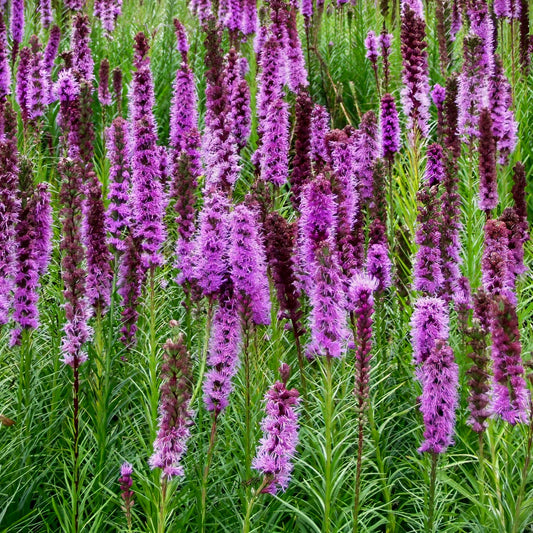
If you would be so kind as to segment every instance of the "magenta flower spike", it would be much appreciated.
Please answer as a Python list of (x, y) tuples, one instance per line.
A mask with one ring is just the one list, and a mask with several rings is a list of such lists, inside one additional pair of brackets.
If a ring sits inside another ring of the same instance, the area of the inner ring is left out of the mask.
[(44, 64), (46, 72), (50, 79), (51, 84), (51, 76), (54, 65), (54, 62), (56, 58), (58, 53), (61, 36), (61, 32), (60, 27), (56, 25), (51, 28), (48, 42), (45, 48), (44, 55)]
[(261, 424), (263, 435), (252, 463), (253, 468), (265, 476), (265, 486), (261, 491), (265, 493), (276, 494), (280, 491), (284, 492), (288, 486), (293, 468), (293, 462), (298, 442), (298, 412), (294, 409), (299, 403), (299, 392), (295, 389), (287, 390), (286, 385), (290, 368), (284, 363), (280, 369), (283, 382), (276, 381), (265, 395), (266, 407), (265, 405), (266, 415)]
[(39, 5), (41, 17), (41, 24), (44, 29), (48, 28), (51, 24), (53, 20), (52, 13), (52, 9), (51, 0), (40, 0)]
[(98, 97), (99, 101), (102, 106), (109, 106), (112, 102), (111, 95), (109, 91), (109, 71), (110, 69), (109, 62), (105, 57), (100, 64), (98, 79)]
[(120, 485), (121, 495), (123, 502), (123, 509), (125, 513), (129, 529), (131, 530), (131, 510), (134, 504), (134, 493), (132, 489), (133, 482), (132, 477), (133, 471), (133, 467), (129, 462), (124, 462), (121, 467), (120, 472), (120, 476), (118, 480)]
[(73, 55), (73, 67), (84, 80), (91, 82), (94, 78), (94, 61), (92, 57), (92, 53), (89, 45), (91, 41), (90, 36), (90, 25), (88, 16), (79, 14), (74, 18), (71, 44)]
[(226, 293), (222, 296), (219, 306), (214, 314), (208, 352), (207, 363), (210, 367), (206, 374), (203, 385), (204, 399), (207, 410), (218, 416), (229, 404), (229, 397), (233, 389), (232, 381), (238, 369), (241, 338), (241, 321), (238, 304), (230, 294)]
[(428, 297), (419, 297), (415, 303), (415, 307), (411, 319), (411, 333), (413, 348), (413, 356), (415, 364), (420, 365), (424, 364), (434, 349), (437, 340), (447, 340), (449, 333), (449, 316), (446, 302), (442, 298)]
[(92, 332), (88, 325), (90, 310), (86, 292), (86, 284), (87, 272), (84, 267), (86, 252), (81, 240), (82, 198), (80, 191), (84, 190), (81, 182), (83, 177), (82, 170), (78, 164), (68, 159), (62, 159), (59, 163), (59, 173), (62, 178), (62, 184), (60, 196), (62, 207), (60, 214), (62, 226), (62, 238), (60, 247), (63, 253), (62, 266), (62, 275), (64, 286), (64, 291), (66, 322), (64, 329), (65, 334), (62, 345), (63, 357), (63, 362), (75, 369), (87, 360), (87, 355), (83, 350), (83, 346), (89, 339)]
[(231, 268), (231, 277), (236, 293), (236, 297), (240, 304), (240, 311), (243, 316), (250, 312), (254, 324), (270, 324), (270, 296), (263, 239), (257, 219), (257, 213), (251, 208), (244, 204), (238, 204), (230, 216), (229, 241), (229, 264)]
[(496, 154), (496, 143), (493, 134), (493, 126), (490, 111), (485, 108), (480, 112), (479, 125), (479, 200), (478, 204), (480, 209), (489, 214), (499, 203), (497, 181)]
[(7, 36), (7, 32), (3, 17), (0, 19), (0, 99), (10, 94), (11, 94), (11, 70), (9, 60)]
[(11, 36), (14, 43), (16, 47), (20, 46), (23, 40), (24, 36), (24, 26), (25, 22), (24, 15), (24, 0), (12, 0), (11, 5), (11, 17), (10, 22)]
[(395, 154), (399, 151), (401, 143), (400, 138), (400, 129), (398, 113), (394, 97), (390, 94), (385, 94), (381, 100), (381, 113), (380, 117), (381, 133), (381, 157), (390, 162), (393, 160)]
[(16, 272), (16, 256), (18, 246), (16, 236), (16, 231), (19, 220), (20, 208), (20, 200), (17, 193), (19, 179), (18, 156), (15, 139), (3, 138), (0, 142), (0, 169), (2, 177), (0, 181), (0, 197), (2, 208), (0, 212), (0, 268), (2, 272), (0, 279), (0, 326), (8, 322), (10, 309), (12, 305), (13, 291)]
[(153, 445), (154, 451), (149, 460), (150, 469), (161, 468), (161, 480), (170, 480), (175, 477), (184, 475), (184, 469), (180, 463), (187, 450), (187, 442), (190, 435), (190, 427), (193, 413), (189, 409), (189, 403), (191, 395), (191, 373), (189, 355), (181, 334), (176, 341), (168, 340), (163, 347), (164, 351), (163, 362), (161, 369), (161, 379), (158, 428), (157, 435)]
[(29, 118), (29, 112), (28, 108), (29, 102), (29, 96), (30, 66), (32, 55), (29, 47), (23, 47), (20, 52), (20, 56), (16, 76), (16, 100), (20, 107), (22, 119), (25, 124)]
[(355, 175), (359, 183), (361, 201), (369, 203), (373, 196), (373, 180), (374, 164), (379, 155), (377, 118), (371, 110), (363, 115), (358, 133), (355, 137), (353, 144), (353, 152)]
[(320, 175), (305, 187), (302, 196), (300, 226), (301, 257), (303, 269), (309, 276), (309, 296), (312, 309), (309, 318), (311, 341), (307, 349), (308, 357), (323, 356), (330, 358), (338, 358), (344, 356), (347, 336), (345, 306), (340, 267), (338, 261), (335, 242), (336, 230), (336, 206), (330, 183), (324, 176)]
[(222, 287), (227, 275), (228, 267), (228, 257), (229, 203), (226, 197), (221, 191), (208, 191), (204, 201), (204, 206), (199, 216), (198, 233), (196, 240), (196, 252), (197, 261), (195, 267), (195, 276), (202, 291), (205, 296), (216, 296)]
[(318, 166), (328, 161), (328, 151), (325, 143), (326, 135), (329, 131), (330, 117), (326, 108), (317, 104), (315, 104), (312, 111), (311, 118), (311, 158), (316, 167), (317, 163), (321, 162)]
[(162, 264), (163, 260), (160, 248), (165, 238), (165, 230), (163, 222), (165, 203), (161, 181), (158, 176), (159, 160), (159, 154), (156, 142), (157, 138), (156, 124), (153, 112), (154, 100), (154, 88), (148, 54), (149, 47), (145, 35), (141, 32), (135, 38), (135, 65), (137, 69), (134, 73), (130, 93), (131, 146), (132, 154), (131, 160), (132, 170), (132, 211), (135, 222), (133, 235), (139, 238), (142, 251), (142, 263), (145, 268), (151, 268)]
[(288, 45), (286, 52), (287, 56), (288, 80), (289, 89), (296, 94), (302, 87), (307, 87), (309, 84), (303, 51), (297, 27), (297, 14), (296, 7), (291, 6), (287, 16), (287, 23)]
[(455, 413), (458, 406), (458, 383), (459, 373), (458, 366), (455, 362), (453, 351), (446, 341), (438, 339), (425, 362), (418, 372), (418, 376), (422, 387), (422, 394), (420, 398), (420, 410), (423, 415), (425, 429), (424, 434), (424, 441), (420, 447), (418, 452), (430, 452), (436, 454), (444, 453), (450, 445), (454, 443), (453, 438), (455, 423)]
[(44, 63), (43, 53), (37, 49), (32, 56), (29, 67), (28, 96), (27, 102), (29, 118), (33, 120), (37, 119), (43, 115), (49, 102), (50, 92), (50, 88), (48, 84), (49, 80)]

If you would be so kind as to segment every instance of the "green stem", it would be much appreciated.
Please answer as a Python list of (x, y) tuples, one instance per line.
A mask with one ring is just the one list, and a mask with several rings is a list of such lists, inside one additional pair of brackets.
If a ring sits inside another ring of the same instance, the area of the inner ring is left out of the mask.
[(150, 393), (151, 402), (150, 406), (151, 412), (150, 420), (151, 426), (151, 435), (150, 442), (154, 441), (156, 434), (156, 424), (159, 400), (159, 385), (157, 373), (157, 362), (156, 326), (155, 291), (155, 267), (151, 266), (149, 273), (149, 290), (150, 308), (149, 331), (150, 336), (149, 361)]
[(159, 513), (158, 527), (157, 532), (160, 533), (164, 533), (165, 529), (166, 515), (166, 507), (167, 485), (167, 480), (163, 479), (161, 483), (161, 499)]
[(245, 378), (245, 479), (248, 480), (251, 478), (251, 458), (252, 454), (251, 445), (251, 407), (250, 358), (250, 331), (251, 325), (245, 320), (243, 326), (244, 335), (243, 350)]
[(268, 483), (269, 479), (265, 477), (262, 483), (249, 499), (246, 511), (246, 514), (243, 523), (243, 533), (250, 533), (250, 522), (253, 506), (257, 498)]
[(354, 510), (353, 533), (358, 533), (358, 518), (360, 506), (360, 486), (361, 482), (362, 462), (363, 436), (363, 413), (359, 413), (358, 436), (358, 444), (357, 457), (356, 474), (355, 487)]
[(196, 386), (191, 397), (189, 404), (192, 406), (195, 400), (198, 396), (202, 387), (203, 381), (203, 376), (205, 371), (207, 355), (208, 348), (212, 323), (213, 307), (213, 303), (210, 299), (208, 306), (206, 322), (204, 336), (204, 342), (200, 364), (199, 376), (197, 382)]
[(206, 463), (204, 468), (202, 480), (201, 503), (201, 532), (204, 533), (206, 524), (206, 515), (207, 485), (209, 471), (212, 460), (215, 445), (216, 437), (217, 418), (217, 414), (215, 413), (212, 424), (210, 436), (209, 445)]
[(435, 495), (436, 479), (438, 458), (438, 454), (432, 452), (431, 459), (430, 484), (429, 485), (429, 499), (428, 508), (427, 525), (426, 530), (428, 533), (432, 533), (434, 524), (435, 504)]
[(325, 475), (325, 494), (323, 528), (324, 533), (330, 533), (331, 529), (332, 490), (332, 444), (333, 404), (332, 368), (332, 357), (327, 357), (326, 365), (325, 386)]
[(485, 511), (485, 470), (484, 447), (483, 432), (478, 434), (478, 449), (479, 471), (479, 478), (478, 482), (479, 490), (479, 506), (483, 514)]

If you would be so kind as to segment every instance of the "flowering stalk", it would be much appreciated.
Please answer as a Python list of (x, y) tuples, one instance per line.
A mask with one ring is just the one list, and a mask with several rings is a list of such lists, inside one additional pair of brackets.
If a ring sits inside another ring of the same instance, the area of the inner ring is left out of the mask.
[(131, 511), (135, 501), (133, 499), (134, 493), (131, 489), (133, 482), (132, 478), (133, 468), (130, 463), (124, 462), (121, 467), (119, 480), (121, 492), (121, 496), (124, 502), (122, 508), (125, 514), (129, 531), (131, 532), (132, 528), (132, 516)]
[(376, 279), (361, 273), (353, 278), (349, 291), (349, 305), (351, 325), (355, 347), (355, 387), (356, 407), (358, 422), (358, 444), (355, 488), (354, 519), (353, 530), (355, 533), (358, 529), (360, 486), (362, 468), (362, 456), (364, 437), (364, 421), (369, 399), (370, 362), (372, 345), (372, 329), (374, 309), (373, 293), (377, 287)]
[(380, 98), (380, 87), (378, 65), (378, 59), (381, 54), (379, 43), (379, 39), (373, 30), (370, 30), (367, 35), (364, 42), (367, 51), (366, 54), (366, 58), (370, 61), (374, 74), (378, 96)]
[(73, 55), (73, 67), (77, 72), (81, 78), (90, 83), (94, 78), (94, 61), (92, 57), (92, 53), (90, 47), (90, 26), (89, 19), (87, 15), (78, 14), (74, 19), (73, 24), (72, 40), (71, 44)]
[(25, 21), (24, 16), (24, 0), (13, 0), (11, 4), (11, 16), (10, 23), (11, 35), (13, 43), (12, 52), (12, 64), (14, 64), (17, 56), (20, 45), (22, 43), (24, 35), (24, 25)]

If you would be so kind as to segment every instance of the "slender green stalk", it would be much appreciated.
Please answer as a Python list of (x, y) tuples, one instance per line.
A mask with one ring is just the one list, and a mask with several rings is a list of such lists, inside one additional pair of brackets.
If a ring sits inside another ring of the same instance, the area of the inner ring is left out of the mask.
[(76, 356), (73, 371), (73, 457), (74, 461), (73, 470), (73, 492), (72, 496), (73, 526), (73, 532), (78, 533), (79, 529), (79, 487), (80, 483), (79, 460), (79, 365)]
[(205, 371), (207, 355), (209, 344), (210, 335), (212, 323), (213, 307), (213, 302), (211, 299), (208, 304), (207, 315), (204, 336), (204, 342), (200, 364), (199, 376), (197, 382), (196, 386), (191, 397), (189, 404), (193, 406), (194, 402), (198, 396), (202, 387), (203, 383), (203, 376)]
[(164, 478), (161, 482), (161, 497), (159, 513), (158, 525), (157, 532), (160, 533), (164, 533), (165, 529), (166, 521), (166, 511), (167, 489), (167, 480)]
[(262, 491), (268, 483), (269, 481), (268, 477), (265, 477), (263, 480), (261, 485), (254, 491), (252, 495), (249, 499), (243, 524), (243, 528), (242, 533), (250, 533), (250, 522), (253, 506), (257, 498), (262, 492)]
[(533, 447), (533, 405), (532, 403), (530, 413), (530, 421), (528, 429), (528, 438), (526, 451), (526, 455), (522, 471), (521, 482), (515, 506), (512, 533), (518, 533), (520, 525), (520, 514), (525, 491), (529, 471), (531, 462), (531, 454)]
[(151, 414), (150, 418), (151, 430), (151, 435), (150, 442), (154, 441), (156, 434), (156, 424), (159, 399), (159, 382), (157, 372), (157, 367), (158, 363), (157, 358), (156, 316), (155, 301), (155, 268), (153, 265), (149, 271), (149, 299), (150, 303), (149, 334), (149, 368), (150, 390), (150, 406)]
[(363, 434), (363, 413), (359, 413), (358, 432), (358, 444), (357, 455), (356, 472), (355, 489), (354, 508), (353, 529), (353, 533), (357, 533), (359, 530), (358, 526), (359, 524), (358, 520), (360, 507), (360, 491), (362, 467), (362, 459), (363, 441), (364, 443)]
[(207, 484), (209, 471), (212, 460), (216, 438), (217, 419), (217, 415), (215, 412), (213, 419), (210, 435), (209, 445), (206, 463), (204, 467), (202, 480), (201, 501), (201, 525), (200, 529), (202, 533), (205, 533), (206, 521), (206, 514), (207, 508), (206, 504), (207, 494)]
[(244, 360), (245, 382), (245, 479), (248, 480), (251, 478), (252, 442), (251, 429), (251, 384), (250, 379), (251, 375), (250, 368), (250, 345), (251, 325), (249, 320), (243, 319), (243, 352)]
[(429, 533), (433, 532), (434, 523), (435, 505), (435, 495), (436, 479), (438, 458), (438, 454), (432, 452), (431, 457), (431, 469), (430, 474), (429, 495), (428, 510), (426, 531)]
[(483, 433), (478, 433), (478, 449), (479, 471), (478, 488), (479, 486), (479, 506), (483, 514), (485, 511), (485, 469), (484, 446)]
[(332, 464), (332, 448), (333, 416), (334, 412), (333, 403), (332, 362), (332, 357), (327, 357), (326, 363), (325, 384), (325, 476), (325, 498), (324, 507), (323, 532), (330, 533), (331, 529), (331, 517), (333, 493)]

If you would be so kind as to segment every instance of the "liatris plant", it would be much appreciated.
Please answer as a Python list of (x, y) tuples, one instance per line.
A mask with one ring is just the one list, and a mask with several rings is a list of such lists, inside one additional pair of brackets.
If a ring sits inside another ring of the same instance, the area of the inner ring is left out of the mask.
[(381, 98), (381, 112), (380, 116), (381, 134), (381, 156), (387, 161), (390, 167), (395, 155), (400, 150), (400, 128), (398, 114), (394, 98), (392, 95), (387, 93)]
[(121, 493), (121, 497), (123, 501), (122, 508), (125, 514), (129, 532), (132, 530), (132, 508), (134, 504), (134, 493), (132, 489), (133, 482), (132, 477), (133, 471), (133, 467), (129, 462), (124, 462), (121, 467), (119, 480)]
[(524, 377), (524, 368), (522, 362), (520, 336), (516, 307), (506, 296), (498, 295), (494, 298), (494, 308), (491, 324), (492, 346), (492, 355), (494, 379), (492, 403), (491, 407), (494, 414), (513, 425), (520, 422), (525, 422), (527, 418), (527, 408), (529, 400), (529, 394)]
[(40, 4), (41, 24), (44, 29), (48, 28), (53, 21), (52, 10), (51, 0), (40, 0)]
[(30, 75), (30, 64), (32, 55), (29, 47), (23, 47), (20, 52), (20, 56), (16, 76), (16, 100), (20, 107), (21, 111), (21, 117), (25, 125), (29, 119), (28, 102), (28, 90)]
[(102, 106), (107, 106), (112, 104), (111, 97), (109, 91), (109, 61), (105, 57), (100, 64), (98, 80), (98, 97), (99, 101)]
[(422, 386), (422, 394), (420, 398), (420, 410), (423, 415), (425, 429), (424, 434), (424, 441), (419, 449), (420, 452), (428, 452), (432, 454), (426, 531), (433, 531), (436, 475), (438, 456), (446, 451), (449, 445), (453, 444), (453, 435), (455, 424), (455, 414), (458, 404), (458, 379), (459, 375), (458, 366), (455, 362), (453, 351), (444, 339), (437, 339), (426, 360), (418, 372), (418, 377)]
[(374, 74), (378, 95), (380, 94), (380, 87), (378, 67), (378, 60), (380, 55), (379, 39), (373, 30), (370, 30), (367, 35), (364, 42), (366, 49), (366, 58), (370, 61)]
[(369, 400), (370, 363), (372, 344), (372, 329), (374, 308), (373, 293), (378, 287), (377, 280), (365, 274), (358, 274), (353, 278), (349, 290), (348, 298), (351, 322), (355, 347), (355, 393), (358, 424), (358, 444), (355, 489), (354, 520), (354, 530), (356, 530), (359, 516), (359, 507), (360, 485), (362, 469), (362, 456), (364, 437), (364, 430), (365, 414)]
[(493, 125), (490, 112), (486, 107), (480, 112), (479, 125), (479, 134), (480, 138), (479, 147), (479, 208), (484, 211), (489, 217), (491, 211), (496, 208), (498, 201), (496, 158), (496, 144), (492, 128)]
[(474, 432), (481, 434), (487, 427), (487, 420), (491, 414), (489, 407), (490, 401), (490, 386), (489, 359), (487, 342), (490, 329), (492, 314), (492, 300), (483, 290), (478, 290), (473, 299), (474, 316), (473, 325), (465, 332), (468, 338), (469, 350), (467, 354), (473, 363), (467, 371), (469, 379), (468, 384), (470, 390), (469, 395), (469, 409), (470, 415), (468, 422)]
[(313, 112), (313, 103), (307, 90), (301, 90), (296, 97), (294, 135), (295, 139), (294, 150), (294, 155), (290, 177), (291, 194), (290, 198), (294, 207), (298, 209), (300, 202), (300, 197), (302, 188), (311, 178), (311, 159), (310, 155), (311, 147), (311, 116)]
[(22, 330), (36, 329), (39, 325), (39, 312), (37, 306), (38, 298), (39, 278), (47, 270), (51, 249), (51, 236), (52, 216), (50, 202), (50, 195), (47, 184), (40, 184), (36, 187), (33, 186), (33, 173), (27, 162), (20, 174), (20, 197), (21, 205), (19, 219), (17, 226), (17, 268), (15, 280), (16, 287), (14, 296), (13, 307), (14, 311), (13, 316), (17, 326), (12, 332), (11, 345), (20, 343)]
[(316, 172), (320, 171), (325, 163), (328, 161), (328, 151), (325, 143), (326, 135), (329, 130), (330, 117), (326, 108), (317, 104), (315, 104), (312, 109), (311, 118), (311, 129), (310, 133), (311, 143), (311, 158)]
[(377, 119), (374, 112), (370, 111), (363, 115), (360, 126), (358, 135), (354, 138), (353, 149), (354, 167), (355, 175), (359, 182), (360, 197), (363, 202), (367, 203), (372, 199), (373, 193), (373, 178), (374, 164), (379, 154)]
[(24, 36), (24, 26), (25, 22), (24, 15), (24, 0), (13, 0), (11, 4), (11, 12), (10, 27), (13, 44), (12, 53), (12, 63), (14, 63), (17, 56), (20, 45), (22, 43)]
[(301, 343), (301, 337), (304, 331), (301, 322), (303, 313), (301, 307), (299, 290), (297, 288), (295, 250), (297, 231), (295, 223), (290, 223), (277, 212), (271, 212), (267, 217), (265, 222), (266, 244), (266, 249), (269, 267), (274, 284), (276, 288), (277, 297), (280, 309), (279, 317), (288, 320), (293, 333), (297, 351), (302, 390), (305, 402), (307, 388), (304, 366), (304, 361)]
[(63, 159), (59, 162), (58, 170), (62, 180), (60, 199), (62, 206), (60, 215), (62, 226), (62, 239), (60, 247), (63, 253), (62, 266), (62, 274), (64, 289), (66, 323), (64, 327), (65, 334), (62, 345), (63, 357), (63, 362), (73, 368), (73, 481), (73, 521), (72, 526), (74, 531), (78, 531), (79, 523), (79, 508), (78, 499), (80, 492), (79, 435), (79, 368), (88, 358), (82, 348), (91, 335), (91, 331), (87, 323), (90, 315), (90, 309), (86, 294), (86, 280), (87, 273), (84, 268), (85, 250), (81, 241), (82, 198), (80, 192), (82, 188), (82, 170), (78, 164), (68, 159)]
[(73, 54), (73, 67), (80, 77), (90, 83), (94, 78), (94, 62), (89, 44), (90, 44), (90, 25), (88, 16), (79, 14), (74, 19), (73, 24), (72, 41), (71, 45)]
[(383, 63), (383, 82), (384, 92), (388, 91), (389, 82), (390, 76), (390, 62), (389, 58), (390, 54), (393, 36), (393, 35), (388, 33), (384, 25), (381, 33), (378, 38), (381, 50), (381, 54)]
[(32, 44), (33, 52), (29, 67), (30, 71), (30, 79), (28, 85), (28, 111), (30, 119), (34, 121), (43, 115), (48, 104), (50, 90), (48, 84), (48, 77), (45, 70), (43, 55), (42, 51), (40, 50), (41, 46), (36, 37), (34, 35)]
[(111, 298), (112, 273), (111, 268), (111, 254), (107, 246), (105, 224), (105, 211), (102, 196), (101, 185), (94, 171), (88, 171), (84, 177), (86, 184), (86, 201), (84, 207), (84, 216), (82, 228), (82, 233), (87, 253), (87, 297), (96, 314), (97, 320), (107, 311)]
[(123, 86), (122, 75), (122, 71), (119, 67), (115, 67), (112, 72), (112, 85), (114, 96), (115, 101), (117, 106), (117, 112), (120, 117), (122, 114), (122, 96)]
[(431, 97), (435, 106), (437, 110), (437, 128), (439, 140), (442, 139), (445, 127), (444, 120), (444, 104), (446, 97), (446, 89), (439, 84), (435, 84), (431, 92)]
[(126, 230), (131, 220), (131, 208), (129, 200), (129, 194), (131, 186), (131, 173), (129, 157), (129, 139), (128, 122), (121, 117), (117, 117), (106, 132), (108, 157), (111, 163), (109, 178), (108, 207), (106, 213), (106, 228), (110, 236), (108, 241), (114, 249), (118, 252), (125, 250), (124, 238)]
[(134, 345), (136, 341), (136, 337), (138, 314), (137, 307), (141, 294), (142, 282), (144, 278), (143, 270), (141, 266), (141, 249), (139, 239), (130, 233), (124, 240), (123, 246), (120, 248), (123, 253), (121, 256), (119, 270), (118, 293), (122, 301), (122, 316), (121, 341), (125, 346), (130, 347)]
[(426, 137), (428, 133), (429, 107), (429, 91), (426, 32), (422, 4), (419, 0), (414, 0), (410, 2), (406, 1), (402, 2), (401, 45), (401, 50), (403, 62), (402, 77), (404, 85), (402, 92), (402, 103), (404, 112), (408, 119), (408, 137), (412, 145), (417, 137)]
[(163, 223), (164, 203), (162, 185), (156, 173), (159, 161), (156, 143), (157, 139), (155, 119), (153, 114), (154, 98), (154, 90), (148, 54), (149, 47), (145, 35), (141, 32), (135, 37), (135, 65), (137, 69), (134, 74), (130, 92), (130, 111), (132, 127), (132, 195), (133, 216), (135, 220), (134, 229), (134, 236), (139, 237), (142, 250), (142, 261), (144, 268), (152, 269), (161, 264), (163, 260), (160, 249), (165, 237), (165, 229)]
[(444, 177), (444, 171), (442, 157), (442, 148), (437, 144), (433, 144), (428, 148), (426, 172), (417, 196), (419, 201), (418, 224), (415, 240), (419, 247), (415, 256), (414, 277), (413, 289), (435, 296), (444, 282), (441, 267), (441, 244), (440, 222), (441, 214), (438, 208), (439, 195), (438, 194), (439, 186)]
[(9, 319), (9, 311), (12, 304), (12, 293), (14, 285), (14, 277), (16, 273), (16, 253), (17, 249), (16, 234), (17, 223), (19, 219), (20, 203), (18, 196), (18, 156), (16, 148), (16, 140), (9, 138), (0, 139), (0, 170), (3, 178), (0, 182), (0, 196), (2, 208), (0, 212), (0, 265), (2, 272), (0, 279), (0, 325), (6, 324)]
[(230, 115), (229, 120), (233, 125), (233, 134), (238, 147), (241, 151), (246, 145), (250, 135), (251, 127), (250, 89), (246, 80), (245, 76), (249, 69), (247, 60), (243, 57), (239, 57), (236, 66), (236, 78), (233, 82), (230, 88)]
[(113, 32), (115, 28), (117, 18), (121, 14), (122, 6), (122, 0), (95, 0), (93, 14), (100, 19), (106, 36), (109, 37)]
[(445, 124), (443, 133), (444, 137), (444, 145), (453, 157), (453, 161), (457, 160), (461, 152), (461, 141), (458, 132), (458, 118), (459, 112), (457, 100), (458, 98), (458, 81), (457, 76), (452, 75), (448, 77), (446, 85), (446, 94), (444, 104), (444, 120)]
[(184, 475), (184, 469), (180, 463), (187, 450), (187, 442), (190, 436), (190, 429), (193, 414), (189, 408), (189, 402), (191, 395), (191, 375), (189, 355), (182, 335), (180, 334), (175, 341), (169, 339), (163, 346), (164, 351), (163, 362), (161, 368), (161, 379), (158, 428), (157, 436), (153, 444), (154, 452), (149, 460), (150, 468), (155, 469), (161, 469), (161, 496), (159, 520), (159, 530), (163, 532), (166, 516), (166, 499), (167, 483), (175, 477)]
[(517, 132), (518, 126), (514, 117), (511, 86), (503, 70), (503, 66), (501, 58), (496, 54), (494, 64), (494, 70), (490, 78), (488, 88), (488, 96), (491, 108), (492, 128), (492, 132), (496, 143), (496, 147), (499, 153), (499, 162), (503, 164), (507, 163), (509, 156), (513, 151), (517, 143)]
[(9, 63), (8, 50), (7, 33), (5, 23), (2, 17), (0, 21), (0, 97), (2, 98), (11, 93), (11, 71)]

